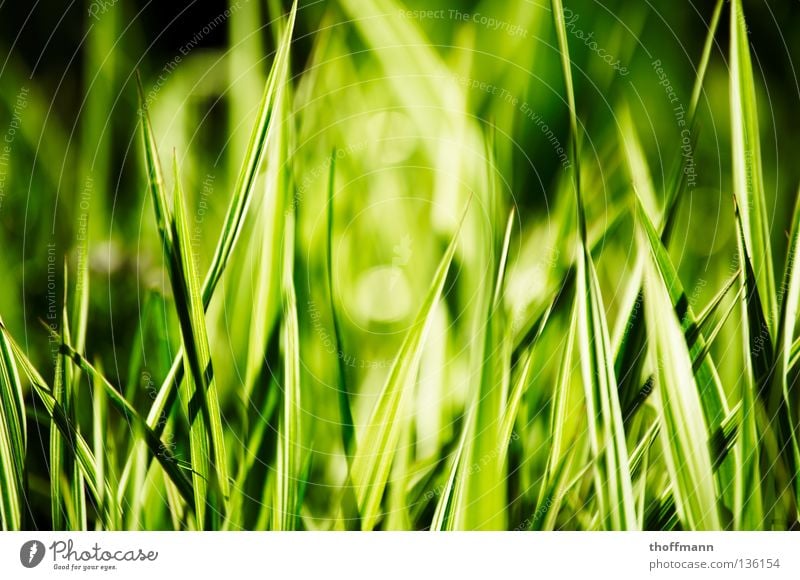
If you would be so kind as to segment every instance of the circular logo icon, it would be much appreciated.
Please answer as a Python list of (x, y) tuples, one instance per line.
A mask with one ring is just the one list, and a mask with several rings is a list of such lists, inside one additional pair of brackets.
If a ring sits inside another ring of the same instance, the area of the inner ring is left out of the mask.
[(27, 568), (33, 568), (39, 565), (42, 561), (45, 555), (46, 550), (44, 544), (37, 540), (30, 540), (23, 544), (20, 551), (20, 560), (22, 565)]

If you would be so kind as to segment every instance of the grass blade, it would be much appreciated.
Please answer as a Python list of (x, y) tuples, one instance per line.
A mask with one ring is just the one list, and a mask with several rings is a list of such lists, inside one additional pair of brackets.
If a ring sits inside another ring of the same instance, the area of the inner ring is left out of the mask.
[[(108, 483), (99, 479), (95, 468), (96, 462), (90, 447), (80, 433), (76, 429), (63, 406), (54, 398), (51, 390), (39, 373), (7, 331), (5, 327), (0, 325), (0, 329), (10, 347), (19, 369), (24, 373), (39, 399), (43, 402), (46, 410), (54, 425), (64, 439), (74, 442), (74, 454), (86, 480), (87, 487), (97, 505), (101, 505), (98, 500), (100, 487), (105, 487), (104, 494), (108, 497), (112, 497)], [(101, 514), (107, 524), (114, 521), (113, 513), (107, 511)], [(119, 507), (115, 505), (113, 509), (118, 513)]]
[(595, 459), (594, 479), (602, 526), (607, 529), (636, 529), (637, 523), (629, 466), (629, 461), (613, 363), (610, 352), (610, 339), (599, 284), (589, 250), (585, 212), (583, 202), (580, 175), (580, 144), (563, 6), (561, 0), (552, 0), (551, 4), (565, 80), (569, 109), (573, 160), (575, 165), (572, 170), (577, 206), (580, 247), (577, 262), (577, 287), (578, 333), (588, 417), (588, 427), (592, 453)]
[[(95, 385), (101, 387), (101, 391), (128, 422), (143, 430), (145, 442), (151, 454), (162, 466), (165, 472), (186, 501), (191, 503), (193, 499), (191, 484), (179, 467), (178, 461), (171, 453), (168, 446), (146, 424), (144, 419), (124, 397), (118, 389), (112, 385), (100, 371), (69, 345), (63, 345), (60, 349), (61, 354), (69, 358), (93, 379)], [(94, 464), (99, 464), (96, 456)], [(94, 472), (100, 474), (98, 470)]]
[(408, 396), (412, 392), (424, 345), (432, 319), (431, 314), (443, 292), (447, 273), (456, 250), (458, 237), (463, 218), (436, 271), (429, 292), (404, 340), (397, 357), (392, 365), (386, 382), (373, 409), (369, 420), (360, 439), (362, 443), (354, 459), (352, 472), (362, 519), (362, 530), (372, 530), (380, 515), (380, 505), (400, 435), (398, 419)]
[(657, 388), (659, 393), (662, 446), (675, 493), (677, 512), (686, 529), (699, 530), (718, 530), (722, 527), (718, 512), (713, 470), (708, 445), (697, 445), (706, 439), (709, 431), (705, 419), (682, 329), (672, 307), (669, 296), (663, 284), (652, 256), (647, 263), (645, 279), (645, 304), (648, 334), (654, 360)]
[[(184, 200), (176, 159), (174, 163), (175, 192), (174, 197), (175, 208), (172, 223), (173, 251), (171, 261), (172, 282), (181, 329), (182, 340), (191, 377), (187, 376), (184, 382), (186, 386), (183, 396), (188, 408), (191, 427), (198, 426), (197, 438), (204, 437), (207, 429), (210, 434), (210, 445), (219, 489), (226, 503), (230, 495), (226, 453), (219, 401), (212, 363), (199, 282), (192, 256), (190, 244), (191, 239), (185, 214)], [(205, 463), (208, 458), (197, 455), (192, 457), (201, 463), (203, 471), (195, 476), (198, 480), (202, 474), (206, 476), (208, 467)], [(198, 442), (197, 452), (203, 453), (204, 445)], [(200, 517), (198, 524), (203, 525)]]
[[(479, 467), (470, 469), (466, 475), (465, 499), (468, 509), (464, 509), (464, 528), (469, 529), (496, 530), (505, 528), (506, 483), (502, 472), (510, 439), (503, 439), (503, 416), (507, 409), (511, 361), (511, 340), (503, 299), (503, 289), (514, 216), (513, 210), (509, 215), (495, 268), (494, 284), (489, 283), (482, 288), (486, 295), (484, 322), (476, 342), (480, 347), (472, 354), (477, 357), (475, 368), (480, 368), (480, 382), (476, 393), (474, 430), (467, 449), (470, 465)], [(494, 231), (490, 231), (490, 238), (495, 239)]]
[(745, 235), (745, 248), (751, 258), (764, 310), (764, 317), (768, 325), (771, 337), (775, 337), (777, 318), (777, 299), (767, 216), (766, 198), (764, 190), (755, 83), (753, 76), (748, 36), (741, 0), (731, 0), (730, 21), (730, 96), (734, 193), (738, 204)]
[(788, 252), (784, 272), (782, 288), (785, 292), (782, 301), (775, 352), (776, 360), (771, 391), (773, 401), (767, 404), (770, 409), (780, 407), (784, 418), (783, 431), (788, 431), (788, 437), (791, 442), (792, 454), (789, 463), (794, 485), (796, 513), (794, 515), (795, 522), (800, 521), (796, 508), (800, 503), (800, 477), (797, 472), (800, 467), (800, 446), (798, 428), (800, 422), (798, 398), (796, 381), (791, 380), (791, 362), (794, 348), (793, 343), (800, 300), (800, 269), (797, 262), (800, 257), (800, 195), (798, 195), (793, 213)]
[[(285, 77), (289, 50), (293, 34), (297, 5), (295, 0), (289, 16), (289, 20), (278, 48), (262, 99), (257, 120), (252, 132), (245, 162), (241, 169), (234, 194), (229, 204), (224, 228), (218, 241), (212, 262), (202, 287), (202, 306), (207, 309), (235, 246), (252, 196), (253, 186), (269, 136), (276, 94), (280, 87), (278, 80)], [(176, 392), (183, 378), (184, 372), (183, 358), (184, 354), (182, 348), (176, 356), (160, 388), (147, 416), (147, 424), (159, 434), (163, 426), (159, 426), (160, 419), (171, 408), (176, 398)], [(153, 158), (146, 149), (146, 159), (151, 187), (163, 184), (159, 170), (155, 171), (157, 158)], [(121, 476), (120, 489), (125, 490), (132, 468), (133, 459), (141, 446), (137, 445), (131, 450)], [(145, 143), (150, 143), (155, 152), (155, 143), (149, 125), (142, 130), (147, 132)], [(143, 91), (140, 86), (140, 103), (143, 119), (148, 115), (144, 105)]]
[(283, 402), (279, 418), (275, 492), (276, 498), (273, 514), (273, 529), (283, 531), (296, 529), (299, 513), (299, 494), (298, 487), (301, 480), (301, 411), (299, 330), (295, 289), (293, 279), (294, 225), (294, 217), (292, 213), (287, 218), (285, 233), (283, 265), (283, 321), (281, 333), (283, 356)]
[(0, 414), (0, 487), (4, 490), (0, 494), (0, 524), (3, 530), (21, 530), (23, 523), (23, 503), (25, 495), (25, 463), (27, 440), (27, 430), (21, 382), (11, 348), (5, 336), (5, 326), (0, 318), (0, 402), (3, 410)]

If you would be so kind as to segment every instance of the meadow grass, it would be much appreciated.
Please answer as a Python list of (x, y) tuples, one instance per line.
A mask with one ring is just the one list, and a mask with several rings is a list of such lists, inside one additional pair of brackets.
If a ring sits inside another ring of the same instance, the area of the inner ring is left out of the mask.
[[(702, 302), (673, 249), (689, 200), (690, 159), (672, 135), (664, 138), (673, 169), (659, 181), (634, 107), (621, 97), (599, 148), (583, 118), (573, 41), (561, 0), (535, 13), (520, 7), (515, 16), (553, 39), (551, 53), (537, 54), (530, 66), (549, 67), (566, 129), (559, 136), (570, 163), (543, 188), (549, 205), (543, 219), (509, 193), (513, 173), (505, 132), (523, 114), (498, 105), (479, 123), (477, 97), (456, 79), (490, 75), (466, 53), (443, 60), (417, 21), (392, 15), (403, 11), (395, 0), (343, 0), (322, 18), (351, 17), (367, 57), (353, 60), (344, 35), (325, 25), (311, 37), (308, 63), (294, 62), (302, 9), (269, 1), (271, 53), (254, 37), (222, 60), (232, 74), (230, 135), (221, 135), (230, 168), (209, 202), (198, 193), (203, 167), (213, 155), (195, 142), (190, 106), (177, 106), (169, 129), (158, 125), (177, 98), (167, 90), (154, 101), (138, 76), (136, 180), (146, 192), (140, 228), (155, 282), (137, 282), (136, 323), (117, 327), (131, 353), (95, 341), (93, 317), (101, 310), (99, 276), (90, 267), (108, 210), (105, 198), (93, 206), (89, 233), (66, 258), (57, 320), (16, 332), (0, 318), (0, 520), (4, 529), (528, 530), (752, 530), (797, 528), (800, 496), (797, 380), (800, 343), (795, 331), (800, 295), (800, 199), (794, 208), (783, 268), (773, 252), (754, 74), (742, 0), (716, 1), (694, 73), (685, 121), (691, 151), (700, 150), (702, 105), (720, 22), (729, 12), (728, 87), (732, 204), (721, 203), (733, 242), (709, 259), (723, 264)], [(121, 23), (109, 17), (92, 36), (87, 59), (110, 84), (120, 66), (102, 59)], [(108, 146), (102, 126), (111, 95), (90, 88), (83, 148)], [(213, 65), (196, 81), (174, 80), (172, 91), (223, 93)], [(106, 184), (115, 162), (106, 151), (76, 171)], [(232, 13), (231, 29), (249, 35), (261, 8)], [(56, 347), (51, 360), (29, 347), (28, 332), (40, 333)], [(170, 149), (171, 171), (162, 170), (162, 155)], [(260, 102), (242, 87), (259, 87)], [(204, 67), (204, 54), (186, 60)], [(503, 87), (523, 82), (510, 74)], [(607, 182), (614, 190), (602, 207)]]

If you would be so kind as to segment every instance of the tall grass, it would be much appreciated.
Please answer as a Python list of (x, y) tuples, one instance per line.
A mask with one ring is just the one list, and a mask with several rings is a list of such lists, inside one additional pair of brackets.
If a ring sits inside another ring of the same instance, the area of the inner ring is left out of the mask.
[[(231, 51), (221, 75), (205, 54), (191, 54), (181, 72), (155, 100), (143, 69), (136, 94), (120, 81), (123, 63), (100, 58), (111, 46), (119, 14), (94, 31), (86, 59), (102, 83), (120, 83), (138, 136), (135, 184), (141, 189), (143, 262), (136, 273), (133, 323), (114, 325), (111, 347), (104, 343), (94, 317), (117, 316), (118, 289), (92, 265), (115, 244), (103, 242), (108, 196), (92, 206), (89, 233), (72, 239), (55, 316), (42, 326), (0, 322), (0, 520), (4, 529), (375, 529), (486, 530), (788, 529), (798, 527), (800, 457), (797, 402), (800, 202), (795, 205), (782, 269), (769, 217), (756, 82), (742, 1), (716, 2), (691, 80), (683, 142), (666, 130), (656, 145), (675, 154), (667, 171), (657, 165), (632, 92), (615, 89), (608, 129), (596, 137), (574, 33), (561, 0), (543, 6), (497, 8), (553, 41), (528, 64), (552, 80), (552, 133), (569, 162), (540, 184), (545, 206), (514, 193), (519, 175), (538, 168), (515, 166), (509, 136), (530, 120), (518, 102), (491, 102), (469, 81), (487, 76), (489, 87), (522, 87), (528, 80), (511, 66), (502, 74), (481, 62), (480, 33), (460, 27), (457, 40), (464, 49), (444, 58), (423, 25), (394, 0), (342, 1), (325, 9), (318, 32), (306, 35), (310, 9), (271, 2), (268, 42), (251, 21), (262, 9), (231, 10)], [(705, 236), (686, 216), (694, 200), (688, 182), (693, 155), (702, 150), (707, 75), (719, 75), (727, 61), (731, 196), (721, 187), (714, 191), (732, 242), (695, 261), (715, 262), (717, 275), (703, 274), (701, 300), (697, 275), (676, 252), (678, 234)], [(115, 163), (101, 125), (112, 95), (89, 82), (77, 174), (107, 186)], [(227, 103), (228, 134), (195, 135), (192, 106), (214, 118), (207, 102), (176, 106), (170, 127), (161, 126), (176, 101), (171, 91)], [(730, 46), (716, 54), (717, 28), (728, 9)], [(29, 335), (39, 335), (55, 349), (38, 349)], [(511, 38), (497, 51), (514, 52)], [(169, 151), (171, 172), (161, 169)]]

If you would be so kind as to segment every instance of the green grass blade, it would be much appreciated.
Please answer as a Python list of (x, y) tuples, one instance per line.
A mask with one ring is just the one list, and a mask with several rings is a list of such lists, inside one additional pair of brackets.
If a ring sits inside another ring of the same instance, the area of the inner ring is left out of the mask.
[[(800, 445), (798, 431), (800, 423), (798, 396), (796, 381), (790, 381), (794, 346), (794, 338), (800, 300), (800, 270), (797, 263), (800, 258), (800, 194), (795, 203), (790, 234), (789, 247), (784, 272), (782, 288), (785, 293), (782, 300), (775, 353), (776, 361), (771, 392), (773, 399), (783, 397), (780, 404), (771, 403), (770, 408), (780, 406), (783, 410), (785, 418), (785, 430), (789, 430), (793, 461), (791, 471), (794, 475), (795, 505), (800, 505), (800, 477), (796, 474), (800, 466)], [(800, 519), (795, 513), (795, 520)]]
[(356, 448), (355, 433), (347, 381), (346, 365), (342, 354), (344, 350), (339, 321), (337, 313), (333, 271), (333, 244), (335, 183), (336, 163), (335, 152), (332, 152), (328, 186), (327, 231), (328, 235), (326, 249), (328, 287), (332, 320), (334, 333), (337, 375), (337, 389), (339, 404), (343, 449), (348, 461), (349, 466), (352, 462), (352, 455)]
[[(111, 443), (107, 439), (108, 424), (107, 419), (107, 396), (105, 391), (96, 377), (92, 382), (92, 433), (93, 451), (95, 459), (95, 469), (99, 480), (107, 481), (107, 467), (109, 459), (106, 454), (106, 450)], [(104, 486), (98, 489), (98, 500), (100, 504), (101, 511), (105, 511), (105, 503), (114, 497), (108, 499), (104, 493)], [(95, 362), (99, 375), (103, 372), (99, 362)]]
[(281, 338), (283, 354), (283, 401), (279, 419), (275, 493), (276, 499), (273, 509), (273, 522), (272, 529), (282, 531), (296, 529), (299, 515), (299, 495), (298, 488), (302, 468), (300, 453), (302, 448), (301, 425), (299, 328), (295, 290), (293, 278), (294, 228), (294, 215), (289, 213), (285, 230), (283, 269), (283, 322), (281, 332)]
[[(494, 284), (489, 279), (483, 288), (485, 304), (484, 322), (476, 341), (482, 347), (473, 352), (475, 368), (480, 368), (480, 382), (477, 389), (476, 414), (472, 437), (468, 446), (469, 465), (478, 465), (479, 469), (470, 469), (467, 474), (465, 501), (469, 507), (464, 512), (464, 528), (469, 529), (496, 530), (505, 528), (506, 481), (503, 472), (509, 441), (503, 438), (504, 415), (507, 410), (511, 363), (511, 339), (503, 299), (503, 292), (509, 247), (513, 229), (514, 211), (508, 215), (502, 245), (497, 245)], [(489, 239), (495, 239), (493, 227)]]
[(595, 459), (594, 479), (602, 527), (608, 529), (634, 529), (638, 526), (629, 468), (629, 461), (613, 363), (610, 351), (610, 339), (599, 284), (589, 249), (586, 220), (581, 187), (580, 146), (576, 109), (562, 0), (552, 0), (551, 4), (565, 81), (569, 110), (573, 160), (575, 165), (572, 172), (577, 203), (578, 227), (580, 242), (577, 270), (578, 335), (588, 416), (588, 429), (592, 452)]
[(413, 389), (424, 345), (432, 320), (431, 314), (442, 294), (447, 274), (457, 246), (460, 225), (438, 266), (427, 296), (406, 336), (390, 371), (386, 382), (379, 395), (363, 434), (360, 438), (362, 442), (354, 459), (352, 472), (362, 519), (362, 529), (371, 531), (380, 516), (380, 505), (400, 435), (398, 418), (405, 403)]
[[(711, 326), (702, 322), (698, 326), (699, 332), (695, 333), (695, 336), (699, 336), (701, 331), (705, 336), (705, 344), (703, 348), (699, 350), (694, 350), (692, 357), (692, 365), (695, 372), (699, 369), (706, 357), (710, 353), (713, 343), (727, 321), (736, 308), (739, 298), (743, 293), (741, 288), (735, 295), (734, 299), (727, 309), (724, 311), (715, 325)], [(704, 320), (706, 323), (710, 323), (713, 312), (708, 312)], [(694, 343), (690, 340), (687, 340), (687, 345), (692, 351)], [(717, 308), (721, 302), (718, 304), (710, 304), (709, 308)], [(727, 292), (728, 288), (724, 288), (720, 293)]]
[(3, 410), (0, 414), (0, 486), (3, 490), (0, 494), (0, 525), (3, 530), (21, 530), (23, 523), (23, 504), (25, 496), (25, 462), (27, 442), (27, 432), (22, 387), (15, 360), (9, 344), (5, 336), (5, 328), (0, 318), (0, 402)]
[(662, 446), (675, 493), (677, 512), (686, 530), (719, 530), (722, 526), (719, 516), (712, 464), (708, 446), (697, 443), (707, 440), (709, 431), (705, 419), (682, 329), (673, 309), (654, 259), (650, 258), (647, 263), (645, 278), (645, 307), (649, 341), (654, 359), (657, 388), (659, 393)]
[(713, 47), (714, 41), (714, 37), (720, 21), (724, 0), (717, 0), (715, 7), (709, 26), (700, 62), (697, 68), (697, 73), (690, 100), (688, 112), (689, 125), (693, 126), (702, 90), (703, 83)]
[(731, 0), (730, 19), (730, 99), (734, 193), (738, 204), (745, 233), (745, 248), (751, 258), (764, 310), (764, 317), (767, 322), (771, 337), (775, 337), (777, 321), (777, 299), (770, 241), (770, 235), (763, 179), (756, 90), (751, 61), (748, 34), (741, 0)]
[[(680, 321), (684, 333), (687, 339), (694, 336), (690, 353), (694, 356), (705, 347), (705, 340), (702, 334), (697, 332), (697, 320), (676, 270), (652, 223), (640, 204), (637, 203), (637, 221), (645, 236), (644, 241), (654, 260), (665, 288), (669, 296), (673, 311)], [(698, 389), (701, 394), (707, 423), (712, 429), (717, 427), (729, 411), (724, 391), (713, 363), (710, 359), (706, 358), (696, 374)]]
[[(762, 529), (764, 518), (762, 493), (761, 448), (757, 418), (758, 411), (757, 402), (760, 393), (764, 399), (769, 399), (768, 389), (773, 371), (774, 353), (758, 282), (746, 243), (746, 236), (737, 203), (735, 201), (739, 258), (741, 264), (740, 277), (743, 294), (740, 300), (742, 316), (743, 348), (743, 365), (741, 397), (741, 422), (739, 442), (743, 461), (742, 472), (743, 478), (736, 495), (741, 508), (737, 512), (736, 527), (743, 530)], [(785, 417), (779, 404), (767, 410), (771, 417), (777, 415), (778, 423)], [(775, 478), (768, 474), (766, 484), (771, 487)], [(767, 461), (777, 461), (775, 457), (768, 457)]]
[(602, 525), (607, 530), (635, 529), (637, 525), (626, 441), (613, 364), (610, 351), (610, 339), (597, 276), (589, 255), (584, 246), (583, 259), (578, 261), (578, 338), (588, 417), (588, 430), (592, 452), (596, 460), (594, 478)]
[[(276, 79), (284, 78), (296, 15), (297, 2), (294, 2), (289, 18), (289, 24), (285, 30), (270, 73), (259, 110), (258, 117), (251, 136), (246, 158), (237, 180), (237, 186), (229, 204), (224, 227), (217, 244), (212, 262), (202, 287), (202, 306), (207, 309), (219, 281), (236, 244), (251, 199), (254, 183), (268, 140), (276, 94), (280, 87)], [(159, 421), (176, 400), (176, 392), (184, 377), (183, 349), (176, 356), (147, 415), (147, 424), (159, 434), (164, 426), (159, 426)], [(149, 181), (151, 189), (163, 186), (159, 161), (150, 151), (155, 151), (155, 141), (148, 123), (143, 128)], [(120, 491), (127, 487), (136, 450), (141, 449), (137, 444), (128, 456), (121, 478)], [(140, 104), (143, 121), (147, 118), (142, 91), (140, 86)], [(157, 216), (160, 231), (162, 224), (167, 222)]]
[(333, 329), (334, 350), (336, 359), (337, 379), (337, 396), (339, 409), (342, 446), (347, 462), (348, 471), (343, 492), (346, 496), (342, 502), (345, 520), (345, 526), (349, 529), (360, 529), (360, 516), (352, 478), (353, 456), (357, 449), (357, 445), (346, 366), (344, 355), (345, 351), (336, 303), (336, 290), (334, 285), (333, 264), (334, 208), (335, 191), (336, 157), (334, 150), (331, 155), (328, 185), (327, 230), (326, 253), (326, 271), (329, 300)]
[[(54, 397), (52, 392), (46, 382), (18, 345), (8, 333), (4, 326), (0, 326), (0, 330), (4, 335), (19, 368), (26, 377), (44, 406), (56, 429), (60, 432), (63, 439), (73, 442), (74, 455), (84, 475), (87, 487), (97, 505), (101, 505), (98, 500), (100, 487), (105, 486), (104, 494), (108, 497), (112, 497), (108, 483), (99, 479), (95, 468), (96, 462), (89, 445), (73, 424), (65, 409)], [(113, 522), (113, 514), (105, 511), (101, 515), (106, 523)], [(118, 506), (114, 506), (114, 510), (118, 511)]]
[(577, 307), (573, 307), (565, 344), (561, 353), (561, 363), (554, 388), (553, 399), (551, 406), (549, 451), (542, 482), (542, 493), (540, 493), (537, 511), (547, 499), (541, 494), (555, 484), (557, 470), (564, 464), (568, 452), (566, 443), (568, 406), (572, 381), (573, 355), (576, 331), (578, 323), (577, 318), (578, 314)]
[(466, 463), (464, 461), (466, 450), (473, 427), (474, 421), (474, 412), (470, 412), (464, 422), (457, 449), (454, 455), (446, 481), (441, 491), (431, 524), (431, 531), (451, 531), (455, 530), (459, 521), (463, 518), (463, 514), (459, 513), (459, 509), (463, 502)]
[[(144, 419), (124, 397), (118, 389), (112, 385), (100, 371), (69, 345), (62, 345), (60, 349), (61, 354), (67, 357), (91, 377), (95, 385), (100, 388), (98, 392), (104, 395), (124, 418), (129, 423), (142, 430), (145, 442), (151, 454), (162, 466), (167, 474), (186, 501), (191, 503), (193, 499), (191, 484), (181, 469), (177, 460), (171, 453), (168, 446), (146, 424)], [(98, 464), (97, 456), (94, 464)], [(94, 471), (99, 474), (99, 470)]]
[(270, 135), (275, 104), (278, 99), (278, 93), (282, 90), (288, 64), (290, 46), (293, 34), (297, 10), (297, 0), (294, 0), (281, 43), (278, 47), (273, 65), (269, 75), (257, 116), (257, 121), (253, 129), (243, 164), (237, 178), (233, 196), (227, 212), (220, 239), (211, 262), (203, 287), (202, 295), (204, 304), (208, 303), (232, 253), (242, 229), (246, 213), (252, 199), (252, 192)]
[[(227, 463), (219, 399), (213, 369), (199, 281), (190, 246), (190, 234), (185, 213), (184, 197), (180, 184), (176, 158), (174, 165), (175, 192), (174, 199), (175, 208), (172, 223), (173, 250), (172, 259), (172, 283), (177, 305), (183, 344), (192, 380), (187, 376), (185, 382), (194, 384), (186, 391), (190, 423), (206, 424), (199, 429), (199, 433), (209, 430), (211, 453), (214, 460), (213, 466), (223, 500), (227, 502), (230, 492)], [(194, 400), (198, 400), (199, 405), (195, 408)], [(198, 458), (202, 463), (208, 459)]]

